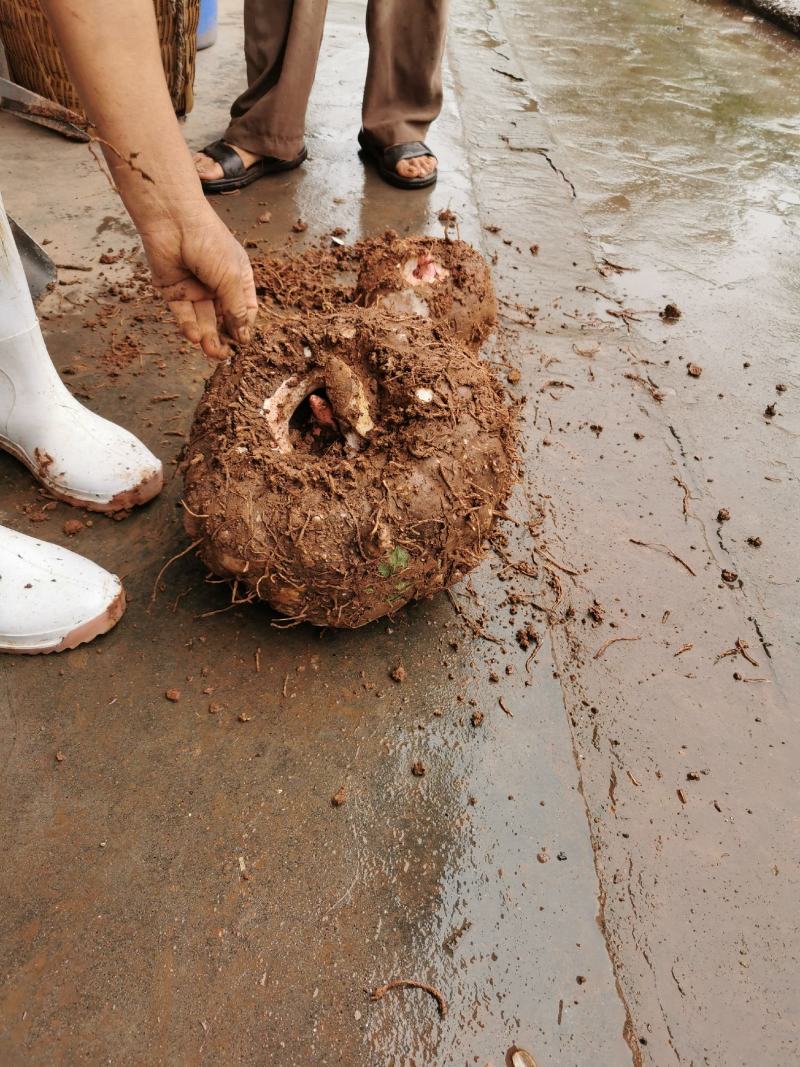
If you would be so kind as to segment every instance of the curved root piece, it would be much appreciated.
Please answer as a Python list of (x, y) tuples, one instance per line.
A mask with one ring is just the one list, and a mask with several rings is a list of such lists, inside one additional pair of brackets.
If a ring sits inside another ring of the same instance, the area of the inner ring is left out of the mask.
[(261, 408), (266, 428), (277, 450), (286, 454), (291, 453), (293, 449), (289, 434), (289, 420), (296, 409), (313, 391), (324, 385), (324, 377), (318, 372), (306, 377), (293, 375), (280, 384), (272, 394), (263, 401)]
[[(264, 400), (261, 407), (267, 429), (278, 451), (287, 454), (293, 450), (289, 429), (291, 417), (301, 403), (308, 398), (312, 414), (320, 426), (339, 430), (354, 450), (359, 450), (361, 446), (359, 439), (366, 439), (374, 427), (365, 390), (357, 375), (341, 359), (331, 356), (322, 368), (307, 376), (293, 375), (280, 384), (273, 394)], [(325, 389), (330, 400), (313, 394), (320, 389)]]
[(447, 1002), (442, 993), (432, 985), (411, 979), (395, 979), (373, 990), (370, 994), (370, 1000), (374, 1002), (382, 999), (389, 990), (401, 988), (417, 988), (429, 994), (436, 1000), (440, 1016), (445, 1017), (448, 1010)]

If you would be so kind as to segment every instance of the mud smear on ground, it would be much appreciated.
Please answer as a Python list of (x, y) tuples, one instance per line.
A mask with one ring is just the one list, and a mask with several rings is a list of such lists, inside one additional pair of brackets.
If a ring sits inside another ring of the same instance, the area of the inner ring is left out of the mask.
[(274, 257), (256, 266), (259, 288), (273, 305), (251, 341), (213, 374), (197, 412), (185, 460), (186, 527), (213, 574), (233, 580), (233, 602), (263, 598), (289, 621), (357, 627), (458, 582), (481, 561), (488, 536), (515, 480), (514, 412), (491, 366), (474, 351), (494, 321), (494, 296), (485, 261), (466, 244), (425, 238), (399, 240), (391, 233), (349, 248), (315, 249), (295, 258)]

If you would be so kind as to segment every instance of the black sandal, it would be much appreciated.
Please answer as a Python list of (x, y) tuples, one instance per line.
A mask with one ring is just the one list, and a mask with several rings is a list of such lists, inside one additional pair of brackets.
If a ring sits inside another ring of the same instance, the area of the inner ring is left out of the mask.
[(404, 143), (384, 148), (372, 141), (362, 129), (357, 136), (362, 154), (374, 164), (383, 180), (396, 187), (404, 189), (416, 189), (429, 187), (437, 182), (438, 168), (428, 175), (415, 178), (406, 178), (397, 173), (395, 165), (402, 160), (435, 155), (422, 141)]
[(264, 176), (291, 170), (301, 165), (307, 157), (307, 150), (304, 145), (296, 158), (290, 161), (281, 160), (271, 156), (267, 156), (246, 167), (237, 152), (220, 139), (200, 150), (207, 156), (221, 165), (224, 177), (217, 179), (201, 179), (202, 191), (207, 194), (221, 193), (243, 188)]

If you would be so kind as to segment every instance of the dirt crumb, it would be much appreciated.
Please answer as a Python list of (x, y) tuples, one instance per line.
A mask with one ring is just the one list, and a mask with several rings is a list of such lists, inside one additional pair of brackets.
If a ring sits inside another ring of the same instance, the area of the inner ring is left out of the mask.
[(662, 320), (667, 323), (673, 323), (677, 321), (681, 318), (682, 313), (677, 304), (670, 302), (662, 309), (659, 315)]

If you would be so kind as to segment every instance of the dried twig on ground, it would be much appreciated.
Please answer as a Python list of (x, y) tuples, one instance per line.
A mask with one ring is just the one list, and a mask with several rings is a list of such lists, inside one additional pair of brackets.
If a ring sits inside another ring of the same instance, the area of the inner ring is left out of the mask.
[(598, 271), (606, 277), (605, 273), (602, 268), (604, 267), (616, 273), (621, 273), (625, 272), (638, 271), (638, 268), (630, 267), (625, 266), (612, 261), (606, 257), (602, 257), (600, 261), (601, 265)]
[(689, 512), (688, 503), (691, 498), (690, 492), (686, 484), (677, 475), (673, 475), (673, 479), (681, 488), (683, 495), (682, 509), (684, 516), (688, 516)]
[(691, 567), (691, 566), (682, 559), (667, 546), (661, 543), (654, 543), (644, 542), (637, 539), (629, 538), (630, 543), (643, 547), (646, 547), (661, 551), (667, 554), (689, 572), (692, 576), (696, 576), (696, 572)]
[(593, 659), (598, 659), (602, 657), (607, 649), (612, 645), (618, 642), (628, 641), (628, 642), (641, 640), (641, 636), (619, 636), (608, 639), (594, 654)]
[(759, 663), (749, 654), (748, 650), (749, 646), (747, 642), (737, 637), (735, 644), (735, 649), (753, 666), (758, 667)]
[(541, 646), (541, 640), (537, 638), (534, 645), (533, 649), (528, 656), (525, 663), (525, 669), (527, 673), (530, 673), (530, 663), (533, 661)]
[(725, 658), (740, 655), (752, 665), (759, 668), (759, 663), (751, 655), (748, 650), (750, 645), (741, 638), (737, 637), (734, 646), (718, 654), (714, 660), (714, 664)]
[(151, 597), (151, 603), (155, 602), (160, 581), (171, 564), (187, 554), (201, 543), (199, 539), (190, 544), (190, 545), (180, 552), (171, 557), (163, 566), (159, 572), (155, 581)]
[(449, 1008), (442, 993), (434, 986), (411, 979), (394, 979), (383, 985), (375, 988), (370, 994), (370, 1000), (374, 1002), (380, 1000), (392, 989), (403, 988), (417, 988), (429, 994), (436, 1000), (440, 1016), (445, 1017)]
[(475, 635), (493, 643), (503, 646), (504, 642), (500, 639), (484, 631), (478, 623), (467, 614), (459, 604), (454, 594), (448, 589), (446, 593), (457, 614), (466, 624)]
[(624, 373), (625, 378), (640, 384), (645, 388), (656, 402), (661, 403), (665, 396), (664, 392), (654, 383), (649, 378), (645, 378), (637, 373), (629, 372)]
[(572, 576), (576, 576), (582, 573), (581, 571), (577, 570), (555, 560), (545, 551), (538, 546), (534, 548), (534, 553), (539, 555), (553, 566), (565, 573)]

